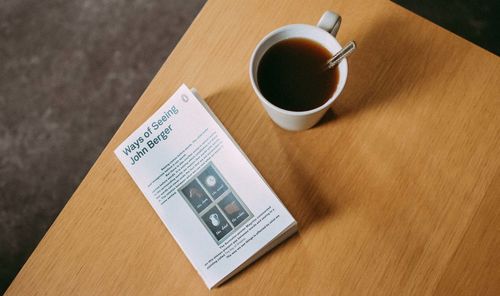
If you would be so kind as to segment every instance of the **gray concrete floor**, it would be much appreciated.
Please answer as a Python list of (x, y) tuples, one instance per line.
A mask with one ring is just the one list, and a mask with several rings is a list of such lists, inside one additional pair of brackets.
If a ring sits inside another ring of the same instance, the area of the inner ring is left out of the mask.
[(128, 1), (124, 0), (48, 1), (26, 0), (0, 1), (0, 295), (4, 291), (44, 234), (116, 130), (201, 8), (205, 0), (144, 0)]
[(391, 0), (425, 18), (495, 54), (500, 56), (500, 1), (496, 0), (399, 0)]
[[(136, 101), (202, 6), (205, 0), (105, 0), (86, 0), (78, 1), (56, 0), (43, 1), (29, 0), (5, 0), (0, 2), (0, 294), (4, 291), (30, 254)], [(498, 26), (498, 1), (478, 0), (450, 0), (424, 1), (394, 0), (400, 4), (498, 54), (499, 49)]]

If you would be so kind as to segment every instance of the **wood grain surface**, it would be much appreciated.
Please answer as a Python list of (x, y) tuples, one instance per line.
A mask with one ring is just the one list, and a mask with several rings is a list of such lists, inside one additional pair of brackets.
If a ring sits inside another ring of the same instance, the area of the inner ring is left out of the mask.
[[(339, 0), (335, 1), (267, 1), (257, 0), (210, 1), (206, 5), (149, 86), (7, 291), (7, 295), (229, 295), (500, 295), (500, 61), (498, 57), (464, 40), (388, 1)], [(298, 221), (300, 232), (220, 287), (209, 292), (162, 223), (113, 153), (113, 149), (157, 109), (182, 83), (196, 87)], [(289, 23), (315, 23), (325, 10), (334, 10), (344, 17), (338, 37), (342, 44), (354, 38), (359, 50), (349, 59), (349, 77), (344, 92), (318, 126), (305, 132), (287, 132), (275, 126), (265, 113), (251, 87), (248, 75), (249, 58), (257, 42), (271, 30)]]

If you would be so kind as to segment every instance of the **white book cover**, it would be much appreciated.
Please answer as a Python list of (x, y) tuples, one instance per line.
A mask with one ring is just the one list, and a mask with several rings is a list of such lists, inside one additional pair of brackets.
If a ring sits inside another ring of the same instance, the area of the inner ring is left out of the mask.
[(114, 150), (116, 155), (140, 189), (207, 286), (211, 288), (223, 282), (278, 243), (296, 231), (296, 222), (288, 211), (202, 99), (183, 85), (156, 112), (123, 142)]

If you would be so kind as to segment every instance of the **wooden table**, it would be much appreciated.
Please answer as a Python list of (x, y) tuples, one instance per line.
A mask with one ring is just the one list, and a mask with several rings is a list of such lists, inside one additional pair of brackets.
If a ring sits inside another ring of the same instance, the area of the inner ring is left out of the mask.
[[(187, 295), (208, 294), (208, 290), (113, 153), (113, 149), (159, 107), (182, 82), (197, 88), (298, 221), (300, 232), (212, 293), (218, 295), (500, 295), (500, 58), (388, 1), (343, 0), (333, 1), (237, 1), (209, 1), (158, 73), (7, 291), (7, 295)], [(349, 78), (343, 94), (319, 126), (301, 133), (287, 132), (274, 125), (265, 113), (251, 87), (248, 75), (249, 58), (256, 44), (269, 31), (289, 23), (315, 23), (326, 9), (339, 12), (344, 19), (338, 38), (343, 43), (354, 38), (360, 47), (349, 61)]]

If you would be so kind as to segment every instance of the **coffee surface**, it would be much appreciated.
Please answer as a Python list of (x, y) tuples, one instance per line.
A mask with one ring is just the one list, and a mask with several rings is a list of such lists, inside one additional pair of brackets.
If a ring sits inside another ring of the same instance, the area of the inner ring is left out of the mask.
[(330, 70), (325, 70), (325, 63), (333, 56), (330, 52), (320, 44), (314, 41), (303, 38), (291, 38), (279, 42), (272, 46), (263, 56), (258, 67), (257, 77), (258, 85), (260, 91), (266, 99), (276, 106), (286, 110), (295, 111), (304, 111), (313, 109), (322, 105), (331, 98), (337, 86), (338, 80), (338, 71), (337, 67)]

